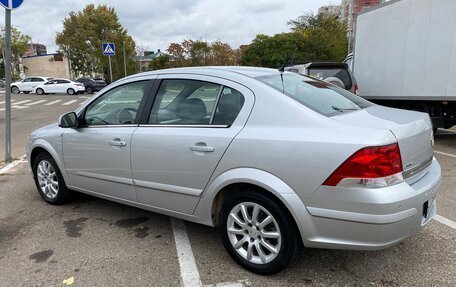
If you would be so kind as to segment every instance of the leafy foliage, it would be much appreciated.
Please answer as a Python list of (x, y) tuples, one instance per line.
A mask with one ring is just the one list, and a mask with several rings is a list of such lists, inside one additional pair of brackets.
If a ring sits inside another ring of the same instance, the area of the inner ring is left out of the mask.
[[(14, 26), (11, 29), (11, 47), (12, 61), (13, 65), (12, 74), (13, 78), (18, 78), (17, 63), (18, 63), (17, 59), (23, 56), (30, 48), (31, 37), (29, 35), (23, 34)], [(2, 37), (0, 37), (0, 43), (4, 49), (5, 37), (4, 39), (5, 30), (2, 26)], [(4, 77), (5, 71), (3, 62), (0, 69), (0, 77)], [(0, 54), (0, 55), (3, 59), (3, 54)]]
[(221, 42), (220, 40), (209, 43), (202, 41), (188, 39), (190, 40), (185, 40), (181, 43), (171, 43), (167, 50), (171, 57), (169, 65), (174, 67), (193, 66), (220, 65), (235, 65), (238, 61), (238, 51), (232, 49), (229, 44)]
[(292, 32), (277, 34), (273, 36), (259, 34), (241, 55), (241, 64), (245, 65), (258, 66), (277, 68), (285, 64), (285, 61), (288, 55), (291, 61), (287, 64), (293, 64), (304, 63), (314, 61), (342, 61), (347, 53), (348, 40), (343, 24), (339, 22), (336, 18), (330, 17), (314, 16), (310, 14), (301, 16), (295, 20), (287, 22), (291, 26)]
[(82, 11), (76, 12), (70, 12), (69, 17), (65, 18), (63, 22), (64, 30), (56, 34), (56, 42), (62, 51), (67, 53), (72, 64), (72, 68), (75, 73), (79, 75), (90, 75), (94, 72), (100, 74), (104, 74), (104, 78), (109, 78), (109, 70), (108, 57), (102, 55), (102, 43), (107, 42), (113, 42), (116, 46), (116, 55), (111, 57), (114, 80), (124, 77), (123, 55), (122, 51), (124, 47), (127, 59), (127, 67), (128, 73), (134, 73), (136, 68), (132, 58), (135, 54), (135, 42), (128, 34), (126, 29), (122, 27), (116, 12), (114, 8), (103, 5), (96, 6), (92, 4), (88, 4)]

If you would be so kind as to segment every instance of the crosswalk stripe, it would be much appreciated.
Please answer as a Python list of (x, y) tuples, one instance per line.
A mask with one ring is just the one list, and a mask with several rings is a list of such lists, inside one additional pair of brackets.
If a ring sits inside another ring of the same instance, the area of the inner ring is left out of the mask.
[[(2, 104), (6, 103), (6, 101), (1, 101), (0, 104)], [(11, 100), (11, 102), (14, 102), (16, 100)]]
[(24, 104), (25, 103), (32, 102), (32, 100), (24, 100), (19, 102), (13, 103), (16, 105)]
[(63, 105), (69, 105), (73, 103), (77, 102), (77, 100), (71, 100), (67, 102), (62, 104)]
[(46, 100), (40, 100), (35, 102), (29, 103), (25, 104), (28, 106), (30, 106), (42, 103), (48, 101)]
[(53, 101), (49, 103), (45, 104), (45, 106), (47, 106), (55, 104), (62, 101), (63, 100), (56, 100), (54, 101)]

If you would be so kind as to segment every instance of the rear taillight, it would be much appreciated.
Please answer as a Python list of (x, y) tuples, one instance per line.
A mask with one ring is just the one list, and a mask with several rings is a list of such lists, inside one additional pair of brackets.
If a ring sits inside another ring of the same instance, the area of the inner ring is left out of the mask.
[(401, 156), (398, 144), (397, 143), (386, 146), (370, 147), (364, 148), (356, 152), (334, 171), (331, 175), (323, 184), (327, 186), (350, 187), (366, 187), (373, 188), (389, 186), (399, 183), (403, 181)]
[(354, 94), (357, 95), (359, 94), (359, 89), (357, 84), (355, 84), (354, 87)]

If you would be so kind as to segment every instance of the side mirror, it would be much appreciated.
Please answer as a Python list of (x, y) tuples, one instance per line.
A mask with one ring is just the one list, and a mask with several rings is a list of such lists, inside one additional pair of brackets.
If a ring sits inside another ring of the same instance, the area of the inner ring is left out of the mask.
[(58, 123), (59, 127), (66, 128), (77, 128), (78, 126), (78, 121), (77, 116), (75, 112), (71, 112), (61, 116)]

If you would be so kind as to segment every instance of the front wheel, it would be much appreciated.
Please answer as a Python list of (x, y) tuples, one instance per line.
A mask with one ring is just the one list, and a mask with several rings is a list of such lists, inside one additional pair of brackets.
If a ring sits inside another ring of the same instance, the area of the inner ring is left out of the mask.
[(93, 94), (93, 89), (91, 87), (87, 87), (86, 90), (87, 94)]
[(20, 89), (18, 87), (14, 86), (12, 87), (11, 88), (11, 92), (14, 94), (19, 94), (20, 93)]
[(43, 95), (44, 94), (44, 90), (42, 88), (38, 88), (36, 91), (37, 94), (39, 95)]
[(39, 193), (43, 200), (51, 204), (59, 205), (67, 202), (70, 196), (70, 192), (67, 188), (61, 173), (55, 161), (48, 153), (42, 152), (36, 156), (32, 167), (35, 183)]
[(67, 94), (70, 95), (74, 95), (75, 94), (75, 90), (71, 88), (67, 90)]
[(221, 216), (221, 223), (219, 229), (223, 245), (234, 260), (243, 267), (252, 272), (265, 275), (279, 272), (287, 266), (293, 258), (296, 252), (298, 245), (297, 233), (294, 224), (291, 224), (290, 215), (284, 208), (269, 197), (261, 193), (253, 191), (240, 191), (239, 194), (229, 197), (222, 207)]

